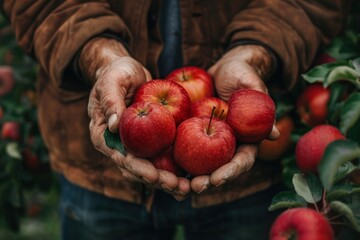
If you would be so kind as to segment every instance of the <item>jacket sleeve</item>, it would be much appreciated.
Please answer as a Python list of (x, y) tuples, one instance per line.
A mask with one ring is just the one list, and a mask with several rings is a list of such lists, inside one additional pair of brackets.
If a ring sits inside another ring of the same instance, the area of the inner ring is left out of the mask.
[(5, 15), (10, 21), (15, 33), (18, 42), (25, 52), (36, 59), (56, 86), (61, 87), (66, 76), (67, 69), (73, 59), (84, 44), (90, 39), (101, 34), (106, 33), (114, 34), (126, 42), (131, 42), (131, 35), (125, 24), (119, 16), (112, 12), (107, 1), (100, 0), (94, 1), (75, 1), (69, 0), (65, 1), (55, 0), (24, 0), (20, 1), (12, 0), (2, 0), (3, 4), (2, 7)]
[(275, 52), (281, 63), (281, 67), (280, 77), (271, 79), (268, 84), (270, 88), (283, 91), (292, 89), (299, 75), (309, 68), (320, 46), (329, 43), (333, 37), (340, 33), (345, 22), (350, 5), (350, 0), (314, 0), (310, 1), (298, 0), (283, 0), (279, 1), (263, 0), (257, 0), (251, 1), (246, 9), (238, 13), (226, 29), (224, 41), (228, 44), (243, 40), (251, 40), (259, 42), (267, 46)]

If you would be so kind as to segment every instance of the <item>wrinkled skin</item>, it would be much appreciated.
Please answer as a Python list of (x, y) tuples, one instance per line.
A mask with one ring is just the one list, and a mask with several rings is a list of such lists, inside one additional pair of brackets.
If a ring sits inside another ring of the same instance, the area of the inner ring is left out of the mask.
[[(91, 83), (92, 89), (89, 99), (88, 112), (91, 120), (90, 125), (91, 139), (96, 149), (108, 156), (115, 162), (124, 177), (132, 181), (136, 181), (156, 187), (173, 195), (177, 200), (181, 200), (193, 193), (199, 193), (211, 187), (220, 187), (248, 170), (253, 166), (259, 145), (243, 145), (239, 146), (232, 160), (215, 171), (210, 175), (196, 177), (192, 179), (177, 177), (172, 173), (156, 169), (149, 160), (136, 157), (131, 154), (123, 155), (119, 152), (107, 147), (103, 136), (105, 129), (109, 128), (111, 132), (118, 132), (119, 119), (124, 110), (130, 103), (131, 98), (140, 85), (152, 79), (148, 70), (138, 62), (132, 58), (122, 44), (113, 39), (101, 38), (95, 38), (87, 43), (82, 50), (78, 63), (79, 69), (85, 79)], [(216, 89), (220, 98), (227, 100), (233, 91), (246, 87), (267, 92), (266, 86), (262, 79), (267, 79), (272, 67), (272, 58), (264, 48), (254, 45), (235, 46), (207, 71), (214, 78)], [(268, 139), (276, 139), (280, 133), (274, 128)]]

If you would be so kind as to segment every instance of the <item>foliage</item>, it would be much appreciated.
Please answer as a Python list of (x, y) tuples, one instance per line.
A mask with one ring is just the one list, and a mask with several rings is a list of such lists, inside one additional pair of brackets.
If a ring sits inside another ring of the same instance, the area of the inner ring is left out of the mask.
[[(327, 105), (328, 115), (325, 123), (335, 126), (346, 136), (346, 140), (337, 140), (328, 145), (318, 167), (318, 173), (301, 172), (296, 165), (294, 149), (282, 157), (283, 180), (289, 190), (277, 194), (269, 207), (269, 211), (297, 207), (306, 207), (313, 208), (325, 215), (333, 225), (340, 224), (348, 226), (357, 232), (360, 232), (360, 182), (359, 178), (360, 166), (360, 47), (360, 30), (354, 28), (353, 19), (350, 18), (348, 28), (325, 49), (318, 54), (328, 54), (335, 59), (331, 62), (325, 62), (313, 66), (305, 73), (300, 76), (300, 87), (294, 91), (292, 101), (293, 106), (288, 113), (294, 117), (296, 125), (292, 138), (296, 145), (298, 139), (312, 128), (300, 122), (296, 107), (296, 98), (305, 87), (311, 84), (320, 83), (326, 88), (330, 88), (330, 98)], [(284, 101), (289, 105), (289, 100), (278, 98), (279, 105)]]
[[(36, 66), (35, 62), (24, 54), (17, 44), (13, 33), (6, 20), (0, 16), (0, 73), (4, 68), (11, 69), (12, 76), (8, 80), (14, 82), (13, 87), (0, 95), (0, 128), (3, 132), (4, 125), (9, 122), (15, 122), (19, 124), (20, 138), (14, 139), (5, 137), (6, 134), (1, 133), (0, 150), (0, 218), (3, 218), (9, 228), (14, 231), (18, 231), (20, 227), (20, 220), (26, 216), (29, 199), (26, 196), (25, 191), (32, 189), (37, 189), (44, 192), (49, 190), (52, 186), (52, 175), (49, 165), (48, 153), (41, 136), (37, 123), (36, 95), (35, 91), (36, 79)], [(0, 75), (0, 80), (3, 81), (4, 77)]]

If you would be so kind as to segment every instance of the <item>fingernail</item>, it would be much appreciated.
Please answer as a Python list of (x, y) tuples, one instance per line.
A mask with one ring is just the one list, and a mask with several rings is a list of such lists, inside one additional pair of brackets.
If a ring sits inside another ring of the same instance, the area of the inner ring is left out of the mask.
[(109, 128), (113, 126), (117, 120), (117, 115), (116, 114), (112, 114), (109, 119), (108, 122), (108, 126)]
[(208, 189), (208, 185), (204, 185), (200, 191), (197, 192), (200, 193)]
[(215, 186), (218, 187), (222, 185), (227, 181), (223, 180), (218, 184)]
[(167, 185), (163, 183), (162, 185), (161, 183), (161, 188), (167, 191), (171, 191), (173, 189), (170, 189)]

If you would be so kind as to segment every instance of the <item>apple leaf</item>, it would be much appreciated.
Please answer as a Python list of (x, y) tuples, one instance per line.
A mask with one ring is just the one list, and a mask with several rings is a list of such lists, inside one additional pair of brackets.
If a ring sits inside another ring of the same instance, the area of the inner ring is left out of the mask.
[(353, 127), (359, 120), (360, 122), (360, 92), (353, 92), (349, 97), (344, 103), (343, 107), (341, 108), (340, 115), (340, 119), (339, 128), (346, 136), (350, 128)]
[(326, 194), (326, 200), (330, 202), (336, 200), (338, 200), (342, 198), (347, 197), (353, 194), (359, 194), (360, 192), (360, 186), (358, 186), (347, 184), (338, 184), (340, 185), (335, 185), (331, 191)]
[(360, 148), (357, 143), (350, 140), (336, 140), (328, 145), (325, 150), (323, 157), (319, 165), (319, 176), (323, 186), (326, 190), (330, 190), (335, 182), (340, 167), (347, 162), (351, 161), (360, 157)]
[(358, 74), (360, 75), (360, 57), (357, 58), (350, 61), (351, 63), (354, 67)]
[(337, 66), (330, 70), (324, 81), (324, 87), (327, 87), (333, 83), (337, 81), (347, 81), (351, 83), (359, 89), (360, 89), (360, 80), (359, 75), (355, 69), (349, 66)]
[(108, 130), (110, 129), (106, 129), (104, 133), (104, 136), (106, 144), (109, 148), (118, 150), (118, 151), (124, 155), (126, 155), (126, 151), (124, 146), (121, 141), (120, 138), (119, 134), (112, 133)]
[(15, 159), (21, 159), (21, 155), (18, 143), (14, 142), (11, 142), (6, 145), (6, 153), (11, 157)]
[(324, 82), (327, 76), (335, 67), (339, 67), (346, 66), (351, 67), (351, 66), (348, 61), (335, 61), (337, 62), (333, 62), (319, 65), (312, 68), (307, 72), (306, 73), (301, 75), (305, 81), (306, 80), (308, 83), (323, 82)]
[(347, 176), (355, 170), (357, 169), (351, 162), (347, 162), (341, 165), (340, 165), (337, 171), (335, 178), (334, 183), (336, 183), (347, 177)]
[(330, 203), (330, 208), (337, 213), (344, 217), (352, 228), (358, 232), (360, 232), (360, 220), (356, 218), (352, 209), (346, 204), (340, 201), (333, 201), (331, 202)]
[(279, 210), (277, 209), (285, 208), (304, 207), (308, 206), (307, 205), (307, 203), (304, 198), (303, 198), (297, 194), (291, 191), (282, 191), (284, 192), (280, 192), (273, 197), (270, 207), (267, 209), (270, 211)]
[(294, 188), (296, 193), (303, 198), (309, 203), (315, 204), (316, 203), (321, 200), (323, 190), (320, 182), (314, 174), (307, 174), (306, 178), (304, 175), (297, 173), (293, 175), (293, 182)]
[(358, 45), (356, 41), (355, 40), (351, 40), (350, 31), (347, 35), (339, 36), (335, 38), (331, 41), (331, 44), (327, 47), (326, 52), (332, 56), (337, 59), (342, 59), (344, 60), (353, 58), (359, 55), (359, 50), (360, 50)]

